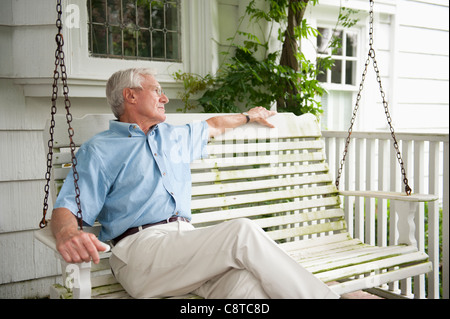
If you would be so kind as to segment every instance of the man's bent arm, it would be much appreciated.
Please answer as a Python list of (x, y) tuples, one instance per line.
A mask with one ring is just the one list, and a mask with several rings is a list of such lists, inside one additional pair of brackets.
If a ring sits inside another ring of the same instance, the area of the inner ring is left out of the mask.
[[(213, 117), (207, 120), (209, 127), (209, 136), (213, 137), (224, 133), (226, 129), (232, 129), (238, 127), (247, 123), (247, 117), (242, 114), (234, 114), (230, 115), (219, 116)], [(250, 122), (256, 122), (262, 125), (273, 128), (274, 126), (267, 121), (266, 119), (276, 114), (277, 112), (268, 110), (262, 107), (256, 107), (247, 112), (250, 118)]]
[(51, 229), (56, 239), (56, 245), (58, 250), (66, 262), (73, 263), (88, 262), (92, 260), (96, 265), (100, 261), (98, 251), (105, 251), (105, 245), (98, 240), (94, 234), (86, 233), (78, 229), (78, 225), (76, 217), (67, 209), (63, 208), (57, 208), (53, 210), (51, 222)]

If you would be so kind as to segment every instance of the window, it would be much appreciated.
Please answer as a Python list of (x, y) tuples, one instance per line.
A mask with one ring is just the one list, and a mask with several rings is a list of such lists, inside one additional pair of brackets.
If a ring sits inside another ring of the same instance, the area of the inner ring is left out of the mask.
[[(331, 55), (335, 63), (332, 69), (319, 75), (318, 79), (320, 82), (349, 85), (356, 86), (356, 72), (358, 57), (357, 45), (358, 41), (358, 35), (356, 32), (344, 31), (337, 31), (330, 28), (325, 28), (319, 27), (318, 29), (321, 35), (317, 39), (318, 57), (324, 56)], [(331, 50), (329, 45), (337, 40), (341, 44), (335, 49)]]
[[(318, 58), (329, 56), (334, 60), (334, 66), (328, 70), (324, 70), (318, 75), (317, 79), (322, 82), (327, 91), (321, 99), (322, 106), (324, 111), (321, 121), (322, 129), (335, 130), (347, 130), (352, 116), (353, 102), (357, 88), (357, 72), (359, 57), (358, 42), (359, 44), (359, 33), (354, 30), (336, 30), (330, 27), (317, 27), (321, 35), (317, 39), (317, 46)], [(338, 42), (338, 45), (333, 49), (330, 48), (330, 44)]]
[(139, 59), (168, 62), (181, 62), (181, 41), (180, 0), (103, 0), (88, 0), (89, 50), (90, 54), (95, 57), (102, 57), (126, 59)]

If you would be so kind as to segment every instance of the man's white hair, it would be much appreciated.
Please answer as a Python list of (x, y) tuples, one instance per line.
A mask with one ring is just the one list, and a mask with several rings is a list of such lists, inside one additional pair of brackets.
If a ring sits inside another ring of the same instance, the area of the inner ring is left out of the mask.
[(106, 88), (106, 93), (107, 101), (110, 106), (113, 113), (118, 120), (122, 115), (124, 110), (124, 103), (123, 90), (126, 88), (142, 88), (142, 82), (145, 76), (154, 76), (157, 74), (154, 70), (147, 68), (132, 68), (130, 69), (122, 70), (115, 73), (111, 76), (107, 83)]

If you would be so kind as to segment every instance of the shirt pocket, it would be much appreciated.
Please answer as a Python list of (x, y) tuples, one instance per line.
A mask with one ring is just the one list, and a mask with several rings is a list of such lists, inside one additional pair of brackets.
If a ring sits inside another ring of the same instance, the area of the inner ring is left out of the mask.
[(179, 182), (190, 182), (191, 180), (190, 163), (189, 159), (183, 159), (181, 155), (174, 155), (170, 156), (166, 154), (167, 165), (167, 169), (170, 177)]

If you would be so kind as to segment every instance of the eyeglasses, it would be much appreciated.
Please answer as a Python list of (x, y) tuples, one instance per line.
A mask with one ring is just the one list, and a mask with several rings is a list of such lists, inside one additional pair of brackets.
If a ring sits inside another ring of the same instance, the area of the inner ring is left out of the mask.
[[(154, 91), (159, 96), (157, 97), (162, 97), (163, 93), (164, 95), (165, 93), (160, 86), (154, 85), (150, 85), (150, 87), (155, 88)], [(142, 87), (139, 88), (135, 88), (133, 89), (144, 90), (144, 88)]]
[(164, 94), (165, 94), (161, 87), (159, 86), (152, 86), (157, 89), (155, 91), (159, 97), (161, 97), (163, 93)]

